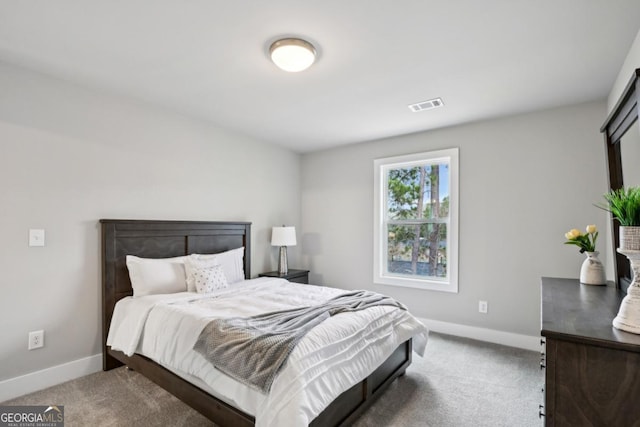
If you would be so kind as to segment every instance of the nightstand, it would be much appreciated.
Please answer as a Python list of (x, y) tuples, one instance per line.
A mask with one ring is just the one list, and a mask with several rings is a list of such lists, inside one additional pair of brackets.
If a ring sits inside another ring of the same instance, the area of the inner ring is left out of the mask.
[(269, 277), (282, 278), (292, 282), (300, 283), (304, 284), (308, 284), (309, 270), (303, 270), (289, 269), (286, 274), (281, 274), (277, 271), (266, 272), (259, 274), (259, 277)]

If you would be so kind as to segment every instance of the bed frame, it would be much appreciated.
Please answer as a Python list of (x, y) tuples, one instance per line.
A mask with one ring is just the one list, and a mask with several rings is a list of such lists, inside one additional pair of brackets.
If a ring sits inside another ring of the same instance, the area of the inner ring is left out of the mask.
[[(247, 222), (163, 221), (135, 220), (116, 220), (102, 219), (102, 280), (103, 302), (103, 367), (105, 371), (124, 365), (142, 374), (220, 426), (253, 426), (256, 422), (254, 417), (216, 398), (147, 358), (137, 354), (130, 357), (119, 351), (112, 350), (105, 342), (116, 301), (133, 294), (125, 259), (127, 254), (148, 258), (164, 258), (198, 253), (211, 254), (241, 247), (245, 247), (244, 262), (245, 277), (250, 279), (251, 223)], [(343, 393), (312, 421), (311, 426), (344, 426), (352, 424), (397, 377), (403, 375), (411, 362), (412, 342), (408, 340), (397, 348), (370, 376)]]

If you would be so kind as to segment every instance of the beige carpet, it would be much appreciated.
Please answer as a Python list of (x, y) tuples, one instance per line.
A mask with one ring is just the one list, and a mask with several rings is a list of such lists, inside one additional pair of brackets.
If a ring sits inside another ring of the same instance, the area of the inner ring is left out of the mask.
[[(542, 425), (537, 415), (542, 396), (540, 390), (543, 380), (539, 367), (539, 354), (527, 351), (432, 333), (424, 359), (414, 354), (414, 361), (405, 375), (397, 380), (356, 423), (356, 427), (378, 427), (382, 426), (409, 427), (421, 426), (428, 427), (486, 426), (525, 427)], [(171, 395), (135, 372), (120, 368), (115, 370), (93, 374), (3, 403), (3, 405), (44, 405), (57, 404), (65, 406), (65, 426), (212, 426), (212, 423)]]

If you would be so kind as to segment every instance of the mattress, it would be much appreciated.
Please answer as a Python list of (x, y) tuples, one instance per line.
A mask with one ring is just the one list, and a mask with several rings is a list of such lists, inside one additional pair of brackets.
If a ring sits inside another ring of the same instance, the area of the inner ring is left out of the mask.
[(269, 393), (264, 394), (233, 379), (217, 370), (203, 357), (192, 348), (203, 328), (214, 318), (249, 316), (268, 312), (318, 304), (348, 291), (326, 287), (291, 283), (283, 279), (263, 277), (236, 283), (213, 296), (187, 292), (122, 299), (116, 305), (109, 331), (107, 345), (128, 355), (139, 353), (159, 363), (220, 399), (256, 418), (256, 426), (306, 426), (340, 394), (368, 376), (402, 343), (414, 337), (414, 351), (422, 357), (426, 345), (428, 330), (406, 310), (388, 306), (379, 306), (359, 311), (335, 315), (314, 328), (301, 340), (276, 378)]

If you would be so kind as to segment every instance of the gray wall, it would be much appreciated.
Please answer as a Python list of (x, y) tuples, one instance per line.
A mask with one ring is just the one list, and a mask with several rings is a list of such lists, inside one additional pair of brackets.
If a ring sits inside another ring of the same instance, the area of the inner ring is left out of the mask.
[[(99, 218), (210, 220), (245, 220), (253, 222), (253, 275), (275, 268), (277, 252), (269, 246), (270, 227), (284, 223), (298, 226), (300, 216), (299, 155), (168, 112), (76, 86), (22, 69), (0, 64), (0, 234), (0, 322), (2, 329), (0, 348), (0, 381), (99, 353), (101, 336)], [(27, 247), (28, 228), (46, 228), (46, 248)], [(45, 348), (33, 351), (27, 351), (28, 331), (45, 329)], [(291, 264), (296, 265), (296, 248), (291, 249)]]
[[(593, 223), (605, 230), (606, 214), (593, 206), (606, 190), (606, 181), (603, 139), (598, 130), (606, 113), (606, 103), (601, 101), (387, 139), (307, 154), (302, 156), (302, 260), (312, 271), (311, 280), (316, 283), (353, 289), (365, 288), (390, 294), (407, 304), (413, 313), (424, 318), (533, 336), (539, 334), (540, 319), (539, 280), (541, 276), (577, 277), (584, 257), (575, 247), (563, 245), (565, 232), (572, 227), (582, 228)], [(377, 158), (445, 148), (460, 147), (460, 187), (459, 294), (454, 294), (372, 284), (373, 180), (373, 160)], [(478, 314), (478, 300), (488, 300), (489, 314)], [(598, 246), (603, 248), (608, 236), (603, 232)]]
[(607, 104), (607, 110), (611, 111), (617, 102), (629, 81), (635, 69), (640, 68), (640, 31), (639, 31), (631, 47), (623, 64), (616, 80), (608, 97)]

